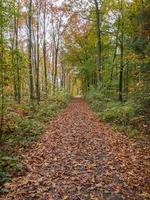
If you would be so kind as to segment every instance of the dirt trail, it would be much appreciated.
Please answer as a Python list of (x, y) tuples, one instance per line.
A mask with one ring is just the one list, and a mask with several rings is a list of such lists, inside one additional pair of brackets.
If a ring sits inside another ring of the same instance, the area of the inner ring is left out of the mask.
[(135, 143), (131, 141), (126, 137), (118, 133), (114, 133), (109, 126), (99, 121), (96, 116), (88, 107), (85, 101), (78, 99), (74, 99), (59, 115), (49, 126), (46, 130), (40, 137), (37, 142), (34, 142), (31, 146), (22, 156), (22, 161), (27, 167), (28, 171), (26, 175), (14, 178), (12, 182), (6, 185), (6, 187), (9, 191), (9, 193), (1, 198), (0, 199), (13, 200), (105, 200), (109, 199), (114, 200), (130, 199), (133, 200), (150, 199), (148, 192), (150, 183), (149, 175), (148, 148), (142, 148)]

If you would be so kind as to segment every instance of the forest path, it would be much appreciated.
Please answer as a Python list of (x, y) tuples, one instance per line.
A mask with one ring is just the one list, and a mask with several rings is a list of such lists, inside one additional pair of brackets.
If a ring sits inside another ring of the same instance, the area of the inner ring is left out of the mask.
[(137, 199), (149, 199), (148, 190), (149, 192), (148, 173), (149, 166), (148, 159), (148, 153), (146, 148), (142, 148), (124, 136), (118, 133), (114, 133), (108, 125), (99, 121), (96, 117), (95, 113), (90, 110), (84, 100), (80, 99), (73, 99), (67, 107), (61, 111), (57, 118), (51, 122), (51, 123), (37, 141), (33, 142), (30, 149), (27, 149), (22, 156), (23, 157), (22, 161), (28, 168), (26, 175), (14, 178), (12, 182), (6, 184), (6, 187), (9, 191), (9, 193), (1, 198), (0, 199), (13, 200), (83, 200), (105, 200), (109, 199), (113, 200), (130, 199), (132, 200)]

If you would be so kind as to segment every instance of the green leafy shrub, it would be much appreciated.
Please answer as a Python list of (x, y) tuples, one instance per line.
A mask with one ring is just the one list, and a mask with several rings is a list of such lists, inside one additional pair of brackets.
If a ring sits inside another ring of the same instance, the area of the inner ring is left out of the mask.
[[(9, 176), (7, 175), (8, 174), (3, 171), (0, 171), (0, 185), (1, 185), (7, 181), (9, 180)], [(0, 189), (0, 191), (1, 191), (1, 190)]]
[[(4, 148), (2, 150), (0, 154), (0, 184), (2, 184), (6, 181), (11, 177), (11, 174), (15, 173), (21, 169), (21, 166), (18, 159), (15, 155), (19, 154), (16, 150), (20, 147), (25, 147), (30, 144), (31, 141), (35, 140), (35, 139), (39, 133), (40, 134), (43, 129), (50, 120), (57, 114), (59, 110), (65, 106), (68, 102), (69, 98), (68, 94), (64, 91), (60, 91), (55, 94), (56, 95), (50, 96), (48, 97), (46, 101), (41, 101), (39, 105), (35, 103), (34, 104), (31, 110), (27, 109), (25, 105), (15, 105), (15, 107), (9, 107), (8, 112), (7, 119), (9, 122), (9, 127), (11, 127), (11, 131), (6, 129), (5, 133), (2, 135), (1, 140), (2, 144), (4, 144)], [(8, 124), (6, 124), (6, 128), (8, 128)], [(2, 188), (0, 188), (1, 192)]]
[(120, 102), (109, 97), (104, 95), (104, 94), (102, 91), (100, 92), (96, 90), (92, 89), (87, 93), (86, 98), (89, 103), (90, 107), (95, 111), (102, 121), (103, 120), (109, 122), (118, 126), (120, 130), (126, 130), (126, 132), (132, 132), (131, 129), (132, 131), (137, 133), (134, 129), (134, 128), (131, 122), (137, 114), (139, 110), (139, 103), (138, 105), (132, 100), (124, 102)]
[(21, 170), (21, 166), (18, 162), (18, 158), (14, 156), (3, 156), (0, 161), (1, 164), (1, 168), (5, 169), (5, 171), (10, 172), (8, 173), (20, 171)]
[(102, 117), (101, 118), (107, 121), (114, 121), (116, 123), (120, 124), (125, 125), (129, 124), (131, 118), (135, 116), (136, 110), (135, 105), (131, 102), (122, 103), (118, 102), (108, 102), (105, 107), (107, 107), (103, 110), (104, 111), (98, 114)]
[(19, 162), (18, 158), (14, 156), (9, 156), (1, 154), (0, 155), (0, 193), (2, 193), (6, 192), (4, 188), (3, 189), (3, 184), (11, 179), (12, 174), (15, 174), (22, 170), (22, 166)]
[(21, 133), (22, 130), (24, 133), (28, 133), (28, 134), (30, 133), (39, 132), (41, 129), (42, 128), (40, 123), (39, 122), (39, 121), (34, 118), (28, 117), (27, 117), (23, 119), (18, 119), (17, 123), (16, 121), (17, 125), (17, 129), (16, 129), (18, 133)]

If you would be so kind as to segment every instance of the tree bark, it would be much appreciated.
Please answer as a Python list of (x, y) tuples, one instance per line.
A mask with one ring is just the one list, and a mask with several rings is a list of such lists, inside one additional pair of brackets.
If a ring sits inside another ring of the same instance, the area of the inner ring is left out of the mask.
[[(18, 41), (18, 28), (19, 20), (19, 16), (16, 16), (14, 20), (15, 37), (15, 43), (16, 59), (16, 76), (17, 82), (16, 87), (17, 101), (20, 105), (21, 99), (21, 86), (20, 73), (19, 60), (19, 56)], [(19, 14), (19, 1), (17, 5), (18, 10), (17, 14)]]
[(48, 88), (47, 77), (47, 64), (46, 57), (47, 59), (46, 52), (46, 9), (47, 5), (46, 4), (46, 0), (45, 0), (44, 5), (44, 30), (43, 34), (44, 38), (43, 43), (43, 51), (44, 65), (44, 71), (45, 85), (45, 92), (47, 95), (47, 88), (48, 90), (47, 86)]
[[(0, 126), (0, 131), (2, 134), (3, 130), (4, 116), (4, 99), (5, 101), (4, 92), (4, 65), (3, 67), (4, 61), (3, 63), (4, 55), (4, 43), (3, 45), (4, 41), (3, 30), (3, 26), (1, 23), (0, 32), (0, 82), (1, 98), (1, 109), (0, 107), (1, 111)], [(1, 8), (0, 11), (0, 19), (3, 19), (2, 10), (3, 5), (2, 4), (2, 0), (0, 3)], [(1, 138), (1, 135), (0, 136)]]
[(55, 58), (54, 71), (54, 81), (53, 85), (54, 83), (54, 87), (53, 91), (55, 92), (56, 86), (57, 72), (57, 68), (58, 56), (58, 49), (56, 46), (55, 54)]
[(31, 103), (33, 102), (34, 98), (34, 93), (33, 80), (33, 76), (32, 61), (32, 0), (29, 0), (29, 14), (28, 18), (29, 22), (28, 20), (29, 24), (28, 23), (29, 27), (29, 33), (28, 44), (28, 48), (29, 64), (29, 87), (30, 99)]
[(37, 39), (36, 37), (37, 41), (37, 45), (36, 46), (37, 50), (37, 54), (36, 69), (36, 95), (37, 101), (39, 104), (40, 98), (40, 87), (39, 72), (39, 67), (40, 59), (39, 44), (39, 18), (40, 12), (39, 8), (40, 10), (39, 5), (37, 2), (38, 6), (37, 4), (37, 25), (36, 23), (37, 29)]
[(122, 103), (123, 99), (123, 77), (124, 61), (124, 57), (123, 59), (124, 55), (124, 32), (123, 28), (124, 28), (123, 9), (123, 0), (121, 0), (121, 31), (120, 46), (121, 53), (120, 56), (120, 66), (119, 81), (119, 99)]
[(12, 38), (11, 49), (12, 53), (11, 58), (13, 70), (13, 87), (14, 99), (17, 103), (17, 88), (16, 77), (16, 73), (15, 58), (14, 56), (15, 52), (14, 54), (15, 48), (14, 49), (15, 43), (15, 18), (14, 16), (13, 24), (14, 26)]
[(94, 0), (95, 5), (96, 17), (96, 21), (97, 37), (97, 84), (99, 83), (102, 78), (102, 47), (101, 40), (101, 36), (100, 23), (101, 25), (100, 19), (100, 15), (99, 4), (97, 0)]

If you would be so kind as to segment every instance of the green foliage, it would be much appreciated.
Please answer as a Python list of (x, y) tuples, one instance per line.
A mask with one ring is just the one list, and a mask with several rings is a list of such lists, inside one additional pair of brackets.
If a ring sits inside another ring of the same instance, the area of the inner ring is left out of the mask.
[[(29, 110), (27, 105), (23, 104), (18, 105), (18, 104), (14, 105), (14, 103), (12, 108), (8, 108), (7, 112), (8, 112), (6, 118), (9, 119), (9, 128), (11, 128), (10, 132), (8, 131), (8, 127), (5, 127), (5, 130), (1, 138), (1, 143), (5, 145), (0, 147), (0, 184), (2, 184), (6, 181), (10, 179), (11, 175), (18, 172), (18, 171), (23, 170), (18, 158), (16, 156), (18, 153), (18, 148), (22, 147), (26, 148), (25, 147), (30, 144), (31, 141), (35, 140), (37, 135), (41, 133), (41, 132), (49, 121), (57, 114), (59, 110), (65, 106), (68, 102), (69, 101), (69, 97), (66, 92), (62, 91), (59, 92), (54, 95), (56, 96), (50, 96), (46, 99), (48, 100), (43, 101), (38, 105), (34, 106), (34, 110)], [(2, 193), (2, 187), (0, 190)]]
[(15, 174), (21, 170), (22, 168), (21, 164), (19, 164), (18, 158), (14, 156), (4, 155), (4, 151), (3, 153), (0, 153), (0, 193), (6, 192), (5, 191), (2, 186), (5, 182), (10, 180), (11, 176), (10, 174)]
[(11, 156), (2, 156), (1, 160), (0, 161), (0, 165), (3, 170), (4, 168), (6, 172), (7, 171), (10, 173), (16, 171), (14, 172), (20, 171), (21, 167), (21, 166), (18, 162), (18, 158), (14, 156), (13, 157)]
[(134, 125), (133, 127), (132, 121), (134, 118), (138, 116), (139, 111), (141, 108), (135, 101), (131, 100), (129, 100), (125, 102), (120, 102), (109, 97), (98, 91), (94, 90), (91, 90), (87, 93), (86, 98), (88, 102), (89, 102), (90, 106), (97, 114), (100, 118), (102, 120), (106, 121), (110, 123), (116, 128), (117, 126), (118, 130), (120, 130), (128, 134), (130, 135), (128, 136), (133, 136), (137, 135), (138, 131)]
[[(9, 180), (9, 178), (5, 172), (4, 171), (0, 171), (0, 184), (2, 184), (7, 181)], [(1, 191), (1, 190), (0, 189), (0, 191)]]
[(119, 124), (124, 125), (130, 124), (129, 123), (130, 119), (135, 116), (136, 111), (135, 104), (131, 102), (127, 102), (123, 103), (111, 101), (111, 102), (106, 103), (104, 111), (102, 113), (100, 112), (99, 114), (102, 119), (108, 121), (112, 121)]
[(25, 145), (29, 143), (29, 141), (32, 141), (35, 137), (42, 129), (43, 127), (42, 128), (42, 123), (37, 119), (33, 116), (28, 116), (23, 119), (20, 119), (20, 118), (16, 120), (16, 124), (17, 128), (16, 129), (17, 137), (13, 139), (15, 139), (20, 140), (21, 144)]
[(5, 192), (4, 188), (2, 186), (5, 182), (10, 180), (10, 178), (7, 173), (6, 173), (0, 169), (0, 194)]
[[(23, 108), (24, 109), (26, 115), (24, 115), (24, 111), (22, 116), (21, 116), (18, 114), (16, 115), (15, 120), (13, 118), (13, 122), (16, 124), (12, 125), (15, 127), (13, 131), (16, 134), (10, 134), (10, 138), (8, 139), (12, 142), (10, 143), (14, 143), (17, 141), (23, 145), (26, 146), (30, 141), (34, 140), (37, 135), (41, 132), (45, 125), (45, 123), (49, 122), (57, 113), (59, 110), (60, 109), (67, 104), (69, 98), (67, 94), (63, 92), (59, 92), (54, 96), (49, 96), (47, 100), (44, 101), (39, 105), (34, 106), (34, 110), (32, 111), (26, 110), (26, 108), (22, 106), (19, 106), (19, 109)], [(15, 117), (15, 113), (13, 110), (13, 114)], [(21, 113), (21, 111), (19, 110), (20, 115)], [(28, 111), (27, 114), (26, 111), (27, 111)]]

